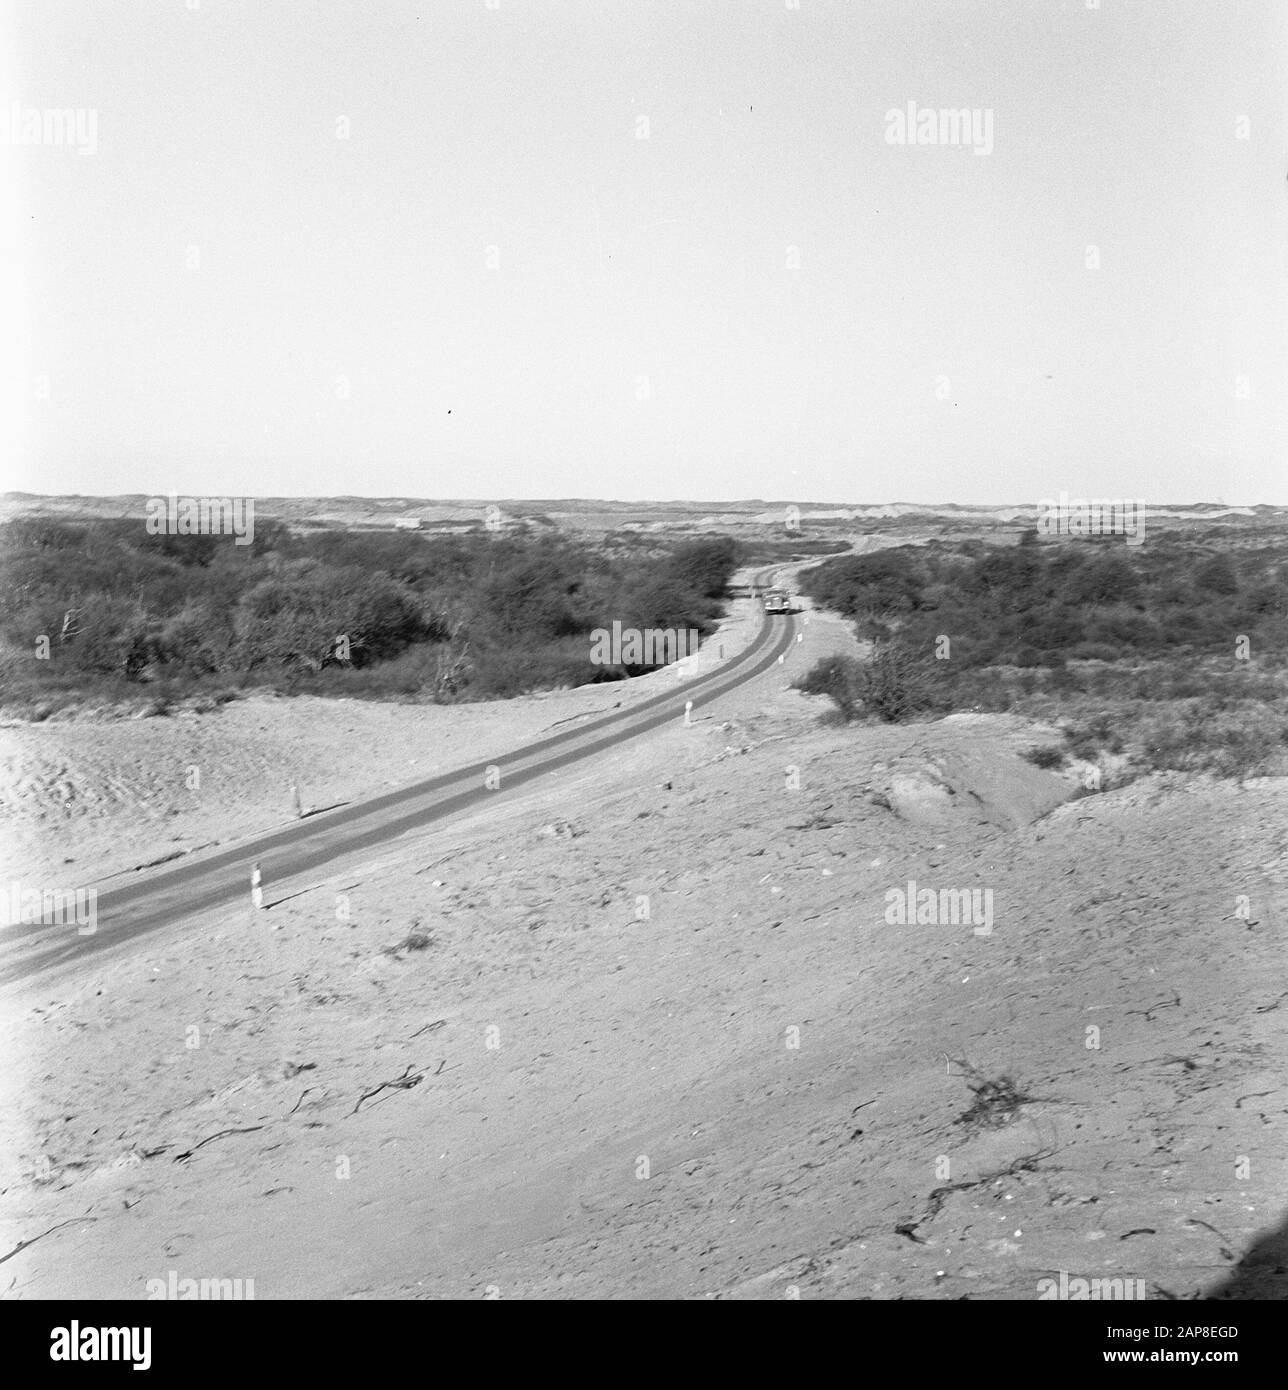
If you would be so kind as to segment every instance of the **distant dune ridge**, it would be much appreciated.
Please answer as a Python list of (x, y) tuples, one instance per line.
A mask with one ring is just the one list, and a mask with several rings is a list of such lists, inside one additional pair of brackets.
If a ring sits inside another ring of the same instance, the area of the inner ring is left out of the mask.
[[(1041, 499), (1001, 504), (918, 503), (902, 502), (871, 504), (754, 499), (713, 502), (576, 499), (462, 499), (258, 496), (254, 498), (256, 515), (297, 524), (395, 527), (417, 519), (422, 526), (486, 524), (499, 511), (502, 524), (559, 525), (572, 529), (685, 526), (708, 528), (731, 525), (783, 525), (791, 507), (793, 524), (829, 524), (925, 517), (945, 520), (1022, 524), (1035, 522), (1041, 510)], [(146, 518), (150, 495), (141, 493), (104, 496), (69, 495), (63, 496), (10, 492), (0, 495), (0, 522), (24, 515), (56, 515), (65, 517)], [(1174, 504), (1140, 502), (1141, 516), (1196, 522), (1264, 521), (1288, 516), (1288, 509), (1271, 505), (1231, 506), (1222, 502)]]

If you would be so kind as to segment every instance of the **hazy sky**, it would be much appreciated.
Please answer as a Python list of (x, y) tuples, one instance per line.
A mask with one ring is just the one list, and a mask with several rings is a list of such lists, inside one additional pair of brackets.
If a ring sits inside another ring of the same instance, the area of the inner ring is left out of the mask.
[[(39, 492), (783, 499), (1023, 501), (1057, 493), (1183, 501), (1288, 501), (1288, 4), (1262, 0), (944, 0), (586, 0), (329, 0), (1, 0), (7, 33), (1, 78), (5, 324), (22, 328), (6, 370), (5, 485)], [(991, 153), (967, 145), (889, 144), (887, 112), (910, 104), (991, 112)], [(85, 149), (22, 142), (13, 106), (81, 111)]]

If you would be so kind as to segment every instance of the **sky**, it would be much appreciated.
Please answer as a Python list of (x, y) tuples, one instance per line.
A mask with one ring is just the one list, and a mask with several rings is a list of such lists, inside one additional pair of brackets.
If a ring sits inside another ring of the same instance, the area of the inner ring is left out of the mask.
[[(1166, 502), (1288, 502), (1288, 3), (1272, 0), (425, 0), (0, 0), (0, 293), (6, 326), (0, 487), (43, 493), (629, 499), (1020, 502), (1059, 495)], [(921, 142), (895, 143), (910, 104), (932, 113)], [(970, 132), (938, 120), (940, 109), (975, 113)], [(67, 133), (44, 113), (78, 113)]]

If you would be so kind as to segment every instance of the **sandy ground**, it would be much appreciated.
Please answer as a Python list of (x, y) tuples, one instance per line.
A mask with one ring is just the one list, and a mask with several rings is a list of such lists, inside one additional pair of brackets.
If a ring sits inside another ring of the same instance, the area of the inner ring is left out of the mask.
[[(845, 628), (816, 616), (787, 666), (604, 761), (571, 768), (447, 829), (404, 839), (319, 883), (270, 885), (269, 911), (231, 910), (175, 925), (88, 977), (53, 976), (3, 999), (5, 1070), (0, 1248), (31, 1242), (0, 1269), (7, 1297), (144, 1296), (148, 1278), (253, 1278), (255, 1296), (1036, 1298), (1043, 1277), (1140, 1279), (1149, 1297), (1191, 1297), (1215, 1287), (1286, 1207), (1285, 797), (1283, 780), (1236, 785), (1162, 777), (1087, 798), (1017, 755), (1042, 735), (1011, 717), (967, 716), (900, 728), (821, 725), (825, 705), (786, 688), (794, 665), (846, 644)], [(304, 720), (318, 755), (346, 718), (355, 734), (319, 795), (356, 794), (365, 749), (370, 790), (395, 766), (372, 753), (434, 712), (352, 705)], [(456, 710), (434, 756), (473, 758), (475, 737), (527, 736), (590, 696), (574, 693), (518, 707)], [(994, 926), (887, 923), (887, 893), (913, 879), (919, 886), (992, 890)], [(276, 803), (248, 786), (227, 820), (158, 822), (191, 835), (260, 829)], [(139, 854), (103, 806), (75, 821), (78, 852), (93, 826), (102, 863)], [(966, 1065), (1016, 1081), (1017, 1103), (973, 1115)], [(270, 729), (242, 767), (284, 768)], [(79, 767), (51, 730), (41, 757)], [(100, 754), (113, 768), (129, 741)]]
[[(637, 703), (678, 678), (660, 670), (642, 678), (495, 702), (441, 706), (257, 694), (205, 714), (186, 712), (144, 719), (101, 717), (0, 725), (0, 872), (4, 880), (75, 886), (281, 827), (294, 817), (293, 785), (306, 812), (344, 804), (469, 763), (495, 750), (498, 755), (596, 714)], [(755, 633), (752, 602), (741, 600), (686, 668), (699, 676), (737, 653)]]

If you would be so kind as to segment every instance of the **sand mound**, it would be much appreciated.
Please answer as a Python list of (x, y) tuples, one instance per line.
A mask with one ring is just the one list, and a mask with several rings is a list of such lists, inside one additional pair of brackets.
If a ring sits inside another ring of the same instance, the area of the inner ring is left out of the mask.
[(967, 828), (984, 825), (1011, 830), (1034, 822), (1074, 796), (1075, 790), (1067, 780), (1033, 766), (1013, 751), (995, 746), (973, 747), (955, 743), (951, 745), (923, 745), (898, 756), (888, 765), (875, 765), (873, 787), (879, 804), (884, 804), (902, 819), (917, 824), (947, 827), (957, 824)]

